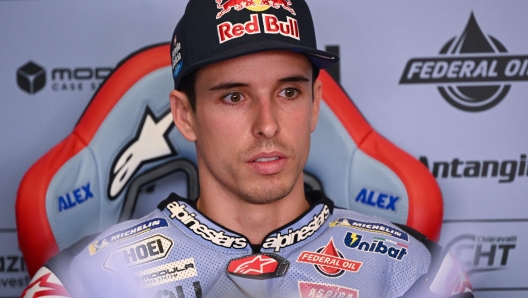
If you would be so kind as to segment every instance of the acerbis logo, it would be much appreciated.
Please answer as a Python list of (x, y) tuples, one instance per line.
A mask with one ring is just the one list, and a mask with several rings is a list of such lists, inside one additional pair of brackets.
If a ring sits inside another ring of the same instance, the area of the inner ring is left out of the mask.
[[(57, 67), (51, 69), (50, 75), (51, 79), (51, 89), (56, 92), (65, 91), (72, 91), (95, 90), (98, 88), (100, 82), (104, 79), (111, 73), (113, 69), (109, 67), (78, 67), (74, 68), (64, 67)], [(29, 94), (34, 94), (43, 89), (46, 85), (48, 78), (46, 72), (46, 68), (32, 61), (31, 60), (17, 69), (16, 73), (17, 79), (17, 84), (21, 89)]]
[(483, 272), (506, 269), (510, 257), (513, 251), (516, 247), (517, 239), (516, 235), (503, 236), (489, 235), (483, 235), (465, 234), (454, 238), (445, 246), (446, 250), (450, 251), (460, 262), (465, 269), (468, 275)]
[(439, 57), (414, 58), (409, 60), (401, 77), (400, 84), (417, 84), (430, 83), (437, 84), (438, 91), (446, 101), (458, 109), (469, 112), (485, 111), (495, 106), (503, 100), (511, 88), (511, 82), (528, 80), (528, 55), (519, 56), (507, 55), (506, 47), (495, 37), (483, 33), (472, 12), (465, 28), (460, 36), (451, 38), (440, 50)]

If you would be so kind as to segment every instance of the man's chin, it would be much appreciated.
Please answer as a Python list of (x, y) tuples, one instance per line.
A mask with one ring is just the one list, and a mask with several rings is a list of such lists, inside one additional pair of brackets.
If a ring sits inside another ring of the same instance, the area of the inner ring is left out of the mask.
[(280, 200), (284, 198), (290, 194), (293, 189), (294, 185), (292, 182), (290, 185), (278, 185), (271, 183), (270, 184), (258, 186), (249, 189), (239, 190), (239, 195), (241, 199), (249, 203), (256, 204), (267, 204), (275, 202)]

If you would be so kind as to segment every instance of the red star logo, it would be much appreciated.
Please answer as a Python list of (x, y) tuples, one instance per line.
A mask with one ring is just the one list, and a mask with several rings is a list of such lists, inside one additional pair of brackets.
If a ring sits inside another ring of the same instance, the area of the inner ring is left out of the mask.
[(232, 261), (227, 268), (228, 272), (238, 274), (257, 275), (276, 272), (275, 271), (279, 263), (274, 259), (265, 255), (259, 255), (255, 256), (253, 255), (244, 258)]
[(28, 285), (21, 295), (21, 297), (28, 298), (33, 298), (49, 296), (55, 296), (70, 297), (63, 285), (47, 281), (52, 274), (48, 269), (48, 272), (38, 278)]

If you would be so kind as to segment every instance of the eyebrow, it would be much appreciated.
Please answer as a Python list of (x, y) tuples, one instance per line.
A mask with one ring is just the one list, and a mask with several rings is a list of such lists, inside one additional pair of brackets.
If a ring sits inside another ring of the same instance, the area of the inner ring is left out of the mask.
[[(249, 84), (240, 82), (230, 82), (226, 83), (222, 83), (218, 85), (212, 87), (208, 90), (211, 91), (226, 90), (239, 87), (244, 87), (249, 86)], [(307, 82), (311, 81), (307, 78), (301, 75), (295, 75), (297, 76), (292, 76), (279, 79), (279, 82), (285, 83), (286, 82)]]
[(280, 82), (307, 82), (311, 81), (307, 78), (301, 75), (295, 75), (297, 76), (292, 76), (283, 78), (278, 81)]
[(249, 85), (245, 83), (234, 82), (232, 83), (223, 83), (215, 86), (209, 89), (211, 91), (225, 90), (234, 88), (239, 87), (245, 87)]

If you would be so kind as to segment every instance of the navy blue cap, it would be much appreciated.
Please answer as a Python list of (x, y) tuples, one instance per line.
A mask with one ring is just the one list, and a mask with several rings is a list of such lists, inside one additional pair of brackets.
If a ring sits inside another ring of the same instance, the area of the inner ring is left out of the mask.
[(248, 54), (271, 50), (289, 50), (305, 54), (318, 69), (326, 68), (338, 62), (339, 57), (334, 54), (316, 49), (316, 40), (312, 17), (309, 8), (304, 0), (189, 0), (185, 12), (175, 29), (171, 41), (171, 57), (175, 88), (177, 90), (182, 77), (206, 65)]

